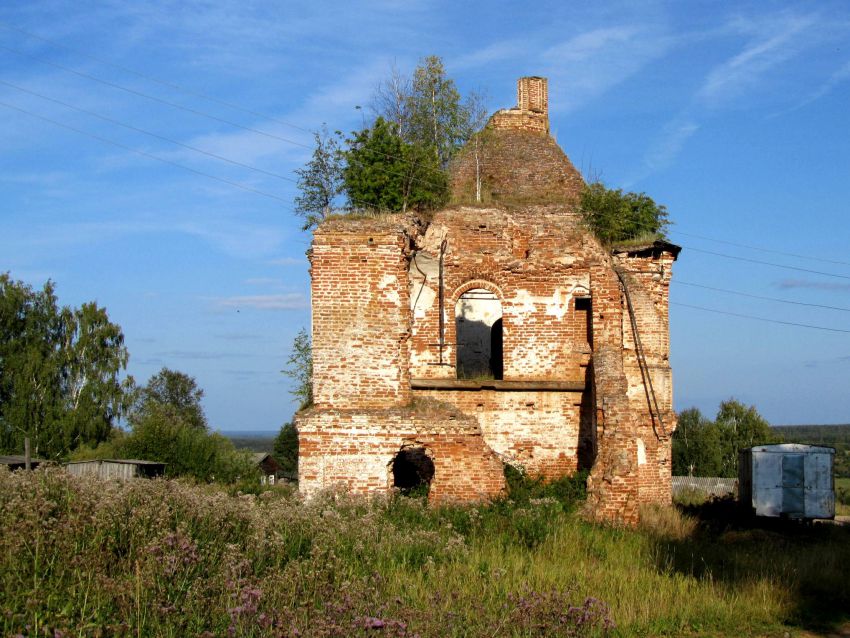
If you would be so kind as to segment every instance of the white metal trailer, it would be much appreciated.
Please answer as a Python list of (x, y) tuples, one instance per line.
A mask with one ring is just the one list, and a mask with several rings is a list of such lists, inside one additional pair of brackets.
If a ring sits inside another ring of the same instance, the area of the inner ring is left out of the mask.
[(835, 515), (835, 502), (833, 469), (835, 449), (830, 447), (794, 444), (759, 445), (739, 452), (739, 501), (758, 516), (806, 519), (833, 519)]

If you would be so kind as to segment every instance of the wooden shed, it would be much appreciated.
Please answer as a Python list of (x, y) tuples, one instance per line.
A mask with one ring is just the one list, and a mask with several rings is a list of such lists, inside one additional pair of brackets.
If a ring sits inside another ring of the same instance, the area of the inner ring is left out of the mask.
[(67, 463), (66, 468), (71, 474), (79, 476), (88, 475), (94, 475), (104, 479), (117, 479), (154, 478), (164, 475), (165, 463), (133, 459), (102, 459)]
[(269, 453), (253, 453), (253, 459), (260, 471), (262, 484), (274, 485), (279, 479), (288, 479), (293, 480), (293, 476), (285, 472), (279, 462)]
[[(26, 465), (26, 460), (24, 455), (10, 455), (8, 456), (0, 456), (0, 466), (8, 467), (10, 470), (25, 469)], [(40, 459), (32, 458), (30, 460), (30, 468), (34, 469), (44, 461)]]

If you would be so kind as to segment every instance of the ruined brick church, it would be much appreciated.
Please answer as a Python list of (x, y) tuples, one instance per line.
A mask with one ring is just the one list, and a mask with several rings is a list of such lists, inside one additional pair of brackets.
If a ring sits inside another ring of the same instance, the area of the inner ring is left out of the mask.
[(589, 469), (587, 512), (593, 519), (636, 523), (641, 504), (671, 502), (671, 435), (675, 427), (669, 354), (668, 288), (678, 247), (663, 241), (606, 249), (583, 225), (576, 209), (583, 179), (549, 133), (547, 81), (540, 77), (520, 78), (517, 107), (495, 112), (480, 138), (464, 147), (454, 162), (451, 179), (453, 204), (428, 216), (404, 214), (367, 218), (341, 217), (325, 221), (316, 229), (309, 255), (312, 279), (313, 405), (296, 416), (299, 439), (299, 487), (306, 496), (339, 485), (353, 492), (370, 493), (424, 486), (432, 501), (468, 501), (495, 498), (505, 490), (504, 463), (550, 479)]

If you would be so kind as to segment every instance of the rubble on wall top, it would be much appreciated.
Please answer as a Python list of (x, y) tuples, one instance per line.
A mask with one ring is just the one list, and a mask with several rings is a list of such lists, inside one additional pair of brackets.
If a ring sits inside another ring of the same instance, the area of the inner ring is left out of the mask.
[(651, 255), (655, 256), (663, 252), (667, 252), (672, 254), (675, 261), (682, 249), (682, 247), (662, 239), (658, 239), (650, 242), (635, 244), (615, 244), (612, 248), (613, 254), (625, 254), (637, 256), (647, 256)]

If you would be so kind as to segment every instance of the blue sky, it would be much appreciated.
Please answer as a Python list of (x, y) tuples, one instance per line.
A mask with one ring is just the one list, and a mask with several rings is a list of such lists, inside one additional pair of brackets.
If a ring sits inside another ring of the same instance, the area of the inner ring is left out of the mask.
[[(310, 132), (324, 123), (347, 132), (361, 127), (374, 86), (395, 66), (409, 73), (423, 55), (440, 55), (461, 90), (483, 90), (491, 110), (514, 105), (516, 77), (535, 74), (549, 77), (552, 133), (580, 170), (615, 187), (645, 192), (670, 209), (671, 239), (685, 247), (675, 268), (671, 299), (671, 352), (677, 409), (696, 406), (709, 415), (730, 395), (755, 406), (773, 423), (850, 423), (850, 333), (803, 328), (708, 312), (690, 306), (849, 331), (848, 311), (778, 303), (687, 284), (850, 309), (850, 6), (845, 2), (793, 3), (769, 2), (476, 2), (398, 1), (274, 3), (149, 0), (145, 2), (36, 2), (0, 4), (0, 269), (37, 287), (53, 278), (63, 304), (96, 300), (123, 329), (131, 355), (129, 372), (142, 382), (164, 365), (194, 375), (206, 393), (204, 405), (213, 426), (227, 430), (273, 430), (291, 418), (294, 408), (288, 379), (280, 374), (296, 331), (309, 324), (308, 236), (292, 213), (296, 170), (309, 159)], [(252, 170), (189, 150), (187, 145), (261, 170)], [(771, 262), (805, 270), (784, 269), (741, 259)]]

